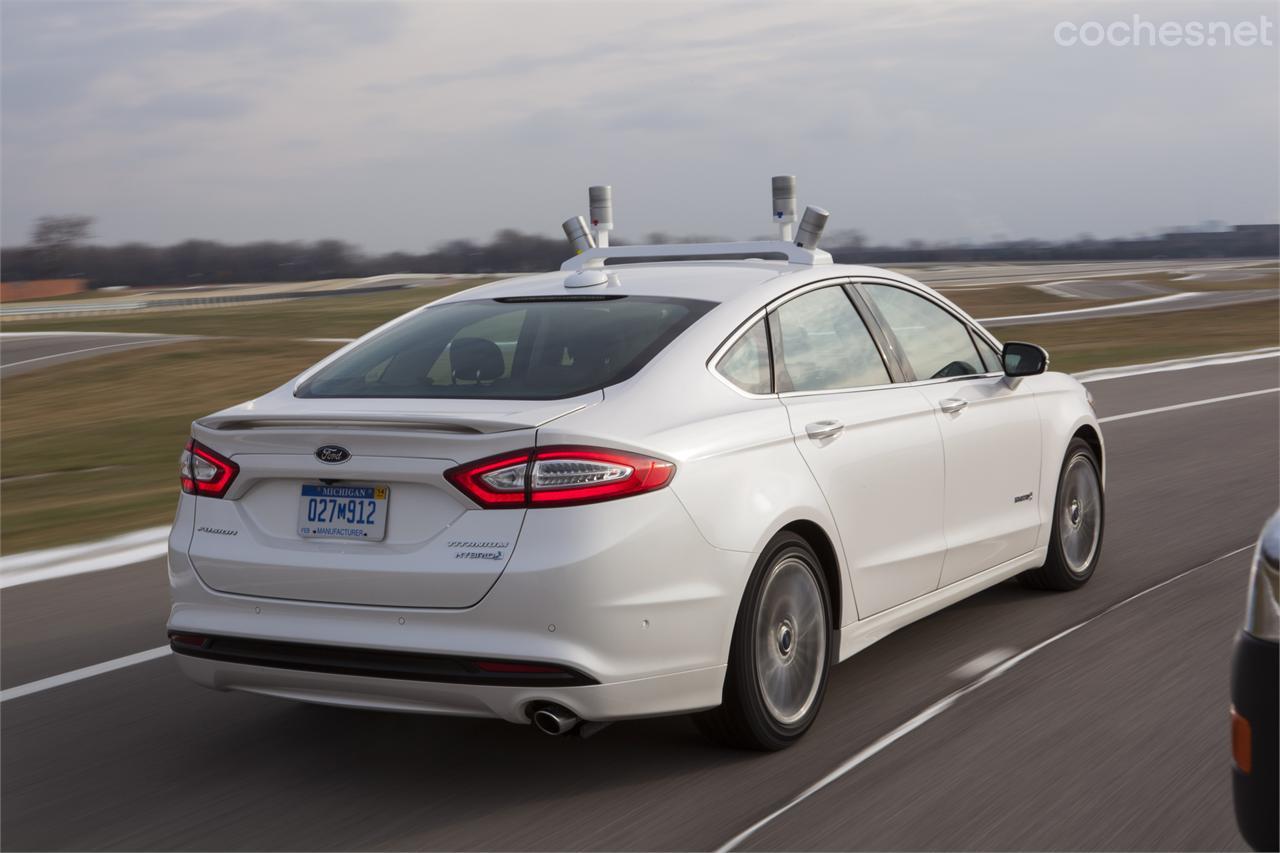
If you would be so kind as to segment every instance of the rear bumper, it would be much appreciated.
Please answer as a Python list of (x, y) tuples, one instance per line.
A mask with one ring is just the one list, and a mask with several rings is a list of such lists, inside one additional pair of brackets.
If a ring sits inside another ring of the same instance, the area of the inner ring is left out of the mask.
[(571, 687), (502, 686), (397, 680), (258, 667), (198, 658), (180, 654), (174, 656), (181, 671), (198, 684), (214, 689), (239, 691), (312, 703), (390, 711), (499, 718), (516, 723), (529, 723), (527, 709), (534, 703), (553, 702), (565, 706), (585, 720), (601, 721), (684, 712), (720, 704), (725, 666), (612, 683)]
[(329, 604), (227, 594), (211, 590), (196, 575), (180, 541), (171, 542), (169, 560), (174, 602), (168, 628), (172, 632), (450, 657), (541, 662), (565, 667), (599, 683), (570, 686), (453, 683), (263, 666), (177, 655), (180, 668), (201, 685), (324, 703), (417, 712), (491, 716), (524, 723), (530, 702), (558, 702), (589, 720), (606, 720), (690, 711), (719, 705), (733, 624), (753, 559), (749, 554), (713, 548), (703, 539), (671, 490), (664, 490), (615, 502), (529, 511), (509, 564), (487, 595), (474, 606), (456, 610)]
[(1247, 774), (1238, 767), (1232, 768), (1235, 814), (1241, 834), (1255, 850), (1276, 850), (1280, 842), (1277, 802), (1280, 798), (1278, 783), (1277, 752), (1280, 747), (1277, 740), (1280, 713), (1278, 668), (1280, 664), (1280, 645), (1259, 639), (1243, 631), (1237, 637), (1232, 662), (1231, 699), (1234, 710), (1248, 722), (1250, 745), (1250, 769)]

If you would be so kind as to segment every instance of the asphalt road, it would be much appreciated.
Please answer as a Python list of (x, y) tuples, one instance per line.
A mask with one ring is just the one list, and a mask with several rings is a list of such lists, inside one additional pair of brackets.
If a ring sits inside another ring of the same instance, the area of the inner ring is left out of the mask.
[(0, 376), (7, 377), (71, 361), (142, 347), (159, 345), (191, 339), (183, 336), (118, 333), (17, 333), (0, 333)]
[[(1280, 498), (1280, 394), (1251, 392), (1280, 387), (1280, 360), (1270, 359), (1092, 382), (1102, 417), (1164, 409), (1107, 423), (1109, 512), (1103, 561), (1090, 585), (1070, 594), (1031, 592), (1006, 583), (900, 631), (836, 668), (819, 722), (800, 745), (771, 756), (727, 751), (708, 744), (681, 717), (616, 724), (589, 740), (554, 739), (505, 723), (307, 707), (259, 697), (205, 691), (182, 680), (169, 659), (158, 659), (3, 703), (0, 724), (0, 845), (7, 849), (715, 849), (766, 819), (740, 846), (745, 849), (1244, 849), (1231, 816), (1227, 711), (1229, 648), (1242, 616), (1247, 550)], [(4, 688), (162, 645), (167, 600), (163, 565), (157, 562), (8, 588), (0, 599), (0, 676)], [(1005, 659), (1086, 622), (853, 766), (849, 760)], [(813, 784), (843, 767), (846, 771), (772, 819)], [(1165, 408), (1222, 396), (1232, 399), (1175, 409)], [(1108, 609), (1167, 580), (1159, 589)]]

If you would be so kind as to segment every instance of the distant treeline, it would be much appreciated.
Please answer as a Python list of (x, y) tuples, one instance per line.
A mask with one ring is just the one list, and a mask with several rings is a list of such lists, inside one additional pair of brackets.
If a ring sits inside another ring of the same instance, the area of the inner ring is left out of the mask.
[[(502, 229), (487, 243), (453, 240), (423, 254), (398, 252), (374, 256), (340, 240), (309, 242), (257, 242), (237, 246), (196, 239), (165, 247), (133, 243), (108, 247), (85, 245), (90, 220), (67, 218), (44, 219), (45, 231), (36, 230), (31, 245), (0, 250), (0, 280), (13, 281), (53, 278), (86, 278), (94, 288), (117, 285), (178, 286), (238, 282), (294, 281), (369, 276), (394, 273), (476, 273), (554, 270), (570, 255), (564, 240)], [(1223, 231), (1176, 231), (1149, 238), (1101, 240), (1085, 237), (1059, 242), (1032, 240), (968, 244), (926, 244), (917, 240), (901, 246), (868, 246), (855, 231), (829, 235), (822, 245), (840, 262), (888, 264), (914, 262), (1153, 259), (1157, 258), (1270, 257), (1280, 256), (1280, 225), (1241, 225)], [(658, 243), (691, 242), (699, 238), (682, 239), (655, 233), (647, 241)]]

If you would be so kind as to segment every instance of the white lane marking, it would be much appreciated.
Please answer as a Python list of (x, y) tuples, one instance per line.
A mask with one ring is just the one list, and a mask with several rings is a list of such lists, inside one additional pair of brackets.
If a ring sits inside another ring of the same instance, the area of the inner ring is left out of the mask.
[(1234, 550), (1171, 577), (1107, 607), (1093, 616), (1053, 635), (998, 665), (974, 681), (954, 691), (881, 737), (865, 748), (847, 759), (826, 775), (803, 790), (786, 803), (744, 830), (717, 849), (717, 853), (732, 850), (765, 826), (804, 801), (840, 779), (900, 739), (946, 711), (964, 697), (1003, 675), (1038, 652), (1122, 607), (1193, 573), (1230, 557), (1252, 550), (1254, 546), (1250, 544)]
[(1210, 366), (1224, 365), (1280, 357), (1280, 349), (1272, 347), (1253, 350), (1221, 353), (1194, 357), (1165, 360), (1157, 362), (1096, 369), (1072, 374), (1079, 381), (1085, 383), (1110, 380), (1154, 373), (1184, 370)]
[(1174, 278), (1170, 281), (1187, 281), (1200, 279), (1204, 277), (1204, 273), (1190, 273)]
[[(1033, 266), (1017, 265), (1013, 264), (971, 268), (971, 274), (958, 279), (939, 279), (934, 282), (921, 278), (923, 282), (934, 287), (966, 287), (962, 282), (974, 280), (976, 277), (987, 282), (993, 275), (1003, 279), (999, 284), (1017, 285), (1059, 278), (1063, 275), (1071, 275), (1071, 270), (1082, 269), (1081, 273), (1076, 274), (1078, 278), (1086, 279), (1107, 278), (1122, 274), (1141, 275), (1174, 271), (1184, 271), (1190, 267), (1182, 265), (1175, 268), (1169, 266), (1143, 267), (1141, 263), (1125, 264), (1099, 267), (1096, 263), (1085, 262), (1076, 264), (1054, 265), (1039, 271)], [(1211, 265), (1196, 265), (1196, 269), (1210, 271), (1243, 269), (1253, 269), (1256, 262), (1248, 261), (1238, 263)], [(1096, 270), (1088, 275), (1082, 272), (1091, 268)], [(1269, 266), (1263, 271), (1270, 272)]]
[(58, 476), (86, 474), (121, 468), (126, 466), (113, 464), (85, 468), (17, 475), (6, 477), (0, 477), (0, 484), (50, 478)]
[(148, 650), (35, 681), (0, 691), (0, 702), (20, 698), (124, 668), (164, 657), (171, 653), (169, 645)]
[(140, 339), (173, 337), (171, 335), (156, 333), (135, 333), (96, 331), (28, 331), (26, 332), (0, 332), (0, 342), (12, 339), (47, 337), (75, 337), (79, 336), (100, 337), (124, 337)]
[(117, 568), (164, 556), (167, 550), (168, 526), (157, 526), (94, 542), (29, 552), (0, 557), (0, 589), (43, 580)]
[(1218, 403), (1227, 401), (1280, 392), (1280, 387), (1271, 388), (1182, 403), (1145, 410), (1100, 418), (1098, 423), (1104, 423), (1172, 411)]
[(953, 677), (966, 680), (978, 676), (1017, 653), (1017, 649), (1005, 648), (997, 648), (978, 656), (954, 670), (951, 674)]
[(103, 350), (147, 346), (172, 341), (178, 341), (182, 338), (156, 338), (89, 347), (24, 360), (0, 365), (0, 371), (15, 367), (58, 358), (63, 358), (78, 354)]
[(1128, 309), (1180, 301), (1205, 295), (1200, 292), (1183, 292), (1152, 298), (1112, 303), (1084, 308), (1000, 317), (978, 319), (977, 323), (1010, 323), (1019, 320), (1069, 317), (1093, 314), (1103, 312), (1122, 312)]
[(1068, 285), (1085, 283), (1085, 280), (1079, 279), (1067, 279), (1030, 285), (1031, 287), (1056, 296), (1074, 299), (1084, 298), (1079, 294), (1071, 291), (1070, 289), (1064, 290), (1059, 289), (1061, 285)]

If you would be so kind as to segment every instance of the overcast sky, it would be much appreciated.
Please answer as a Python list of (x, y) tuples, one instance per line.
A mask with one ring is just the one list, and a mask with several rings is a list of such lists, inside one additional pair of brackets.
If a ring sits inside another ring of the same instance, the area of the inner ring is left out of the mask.
[(451, 237), (486, 238), (500, 226), (556, 235), (563, 218), (585, 212), (587, 184), (612, 183), (618, 236), (635, 240), (654, 230), (745, 238), (769, 232), (769, 176), (798, 174), (801, 201), (831, 209), (830, 230), (857, 229), (876, 242), (1127, 235), (1213, 219), (1234, 223), (1278, 221), (1278, 48), (1271, 47), (1060, 47), (1053, 36), (1058, 22), (1113, 21), (1276, 21), (1276, 3), (768, 2), (764, 3), (542, 2), (224, 2), (1, 0), (2, 244), (23, 243), (37, 215), (92, 214), (97, 242), (342, 238), (367, 249), (420, 251)]

